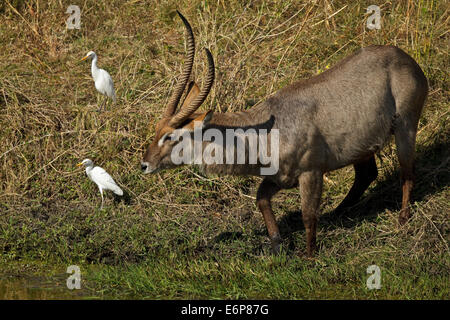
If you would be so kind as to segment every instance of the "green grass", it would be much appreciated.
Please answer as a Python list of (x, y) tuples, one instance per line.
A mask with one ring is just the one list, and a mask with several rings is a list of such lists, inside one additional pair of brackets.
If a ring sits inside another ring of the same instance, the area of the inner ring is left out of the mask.
[[(67, 1), (15, 1), (0, 6), (0, 278), (30, 274), (52, 280), (67, 277), (66, 267), (75, 263), (81, 267), (86, 296), (103, 298), (210, 299), (449, 299), (450, 258), (448, 246), (450, 179), (449, 164), (450, 152), (448, 65), (449, 10), (442, 1), (424, 0), (380, 3), (383, 29), (371, 31), (365, 28), (366, 9), (372, 2), (323, 1), (313, 2), (287, 1), (220, 2), (87, 1), (82, 8), (82, 30), (65, 30)], [(314, 259), (305, 258), (305, 237), (298, 190), (285, 190), (275, 197), (273, 205), (283, 238), (283, 254), (272, 256), (265, 226), (254, 200), (260, 177), (205, 177), (195, 168), (180, 168), (145, 177), (139, 171), (139, 163), (185, 59), (183, 26), (174, 12), (178, 7), (193, 25), (197, 46), (194, 74), (200, 83), (205, 73), (206, 60), (201, 47), (209, 47), (215, 57), (217, 78), (209, 97), (202, 107), (220, 112), (241, 110), (251, 106), (289, 83), (321, 72), (360, 47), (372, 44), (395, 44), (416, 58), (429, 80), (430, 92), (420, 123), (417, 144), (417, 174), (412, 207), (413, 216), (407, 225), (399, 228), (397, 221), (401, 200), (398, 166), (394, 145), (386, 147), (378, 156), (379, 175), (358, 205), (345, 217), (333, 217), (333, 210), (345, 196), (354, 180), (351, 167), (326, 174), (318, 233), (319, 251)], [(109, 196), (105, 210), (99, 210), (100, 196), (96, 187), (75, 164), (88, 157), (107, 170), (132, 196), (131, 205), (115, 204)], [(90, 74), (90, 64), (79, 61), (91, 49), (99, 55), (99, 66), (109, 71), (115, 83), (118, 102), (103, 113), (97, 113), (97, 96)], [(381, 268), (381, 290), (367, 290), (367, 267), (373, 263)], [(324, 19), (340, 9), (332, 18)]]
[[(284, 255), (273, 257), (262, 256), (256, 257), (239, 257), (226, 259), (219, 257), (198, 258), (194, 260), (184, 258), (153, 261), (147, 261), (143, 264), (124, 267), (109, 267), (95, 274), (91, 280), (101, 284), (101, 289), (105, 292), (113, 292), (120, 288), (122, 295), (130, 297), (142, 297), (152, 299), (282, 299), (370, 299), (374, 298), (393, 299), (448, 299), (448, 277), (439, 273), (445, 265), (443, 256), (438, 256), (419, 263), (414, 259), (404, 259), (399, 263), (390, 258), (389, 248), (376, 248), (386, 251), (382, 254), (361, 254), (357, 256), (348, 256), (342, 259), (328, 258), (311, 261)], [(367, 290), (366, 281), (369, 276), (365, 271), (374, 261), (380, 262), (381, 274), (381, 290)], [(434, 272), (427, 269), (428, 264), (436, 264)]]

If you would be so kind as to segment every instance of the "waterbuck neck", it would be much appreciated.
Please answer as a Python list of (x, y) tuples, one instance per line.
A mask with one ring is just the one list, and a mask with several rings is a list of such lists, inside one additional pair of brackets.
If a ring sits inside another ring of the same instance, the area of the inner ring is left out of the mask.
[(201, 170), (207, 173), (242, 175), (262, 175), (275, 174), (278, 170), (278, 131), (273, 132), (274, 118), (261, 105), (247, 111), (224, 113), (215, 113), (209, 123), (202, 129), (198, 126), (190, 136), (191, 156), (190, 160), (192, 164), (199, 165)]
[(236, 129), (240, 128), (245, 130), (249, 128), (263, 128), (270, 129), (270, 125), (271, 116), (267, 109), (265, 104), (261, 103), (248, 110), (234, 112), (218, 113), (214, 113), (212, 118), (207, 127), (213, 128), (224, 129)]

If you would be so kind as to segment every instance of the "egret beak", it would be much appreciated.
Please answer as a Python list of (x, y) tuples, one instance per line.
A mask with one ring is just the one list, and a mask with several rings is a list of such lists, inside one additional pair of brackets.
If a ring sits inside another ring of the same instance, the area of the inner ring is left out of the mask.
[(78, 167), (84, 164), (81, 162), (76, 165)]
[(79, 61), (82, 61), (88, 58), (90, 56), (86, 56)]

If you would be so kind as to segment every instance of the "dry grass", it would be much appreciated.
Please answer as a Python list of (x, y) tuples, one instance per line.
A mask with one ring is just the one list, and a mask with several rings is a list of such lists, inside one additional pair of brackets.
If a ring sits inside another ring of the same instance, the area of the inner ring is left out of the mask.
[[(216, 62), (216, 82), (203, 108), (225, 112), (248, 108), (283, 86), (322, 71), (358, 48), (372, 44), (392, 44), (401, 47), (416, 59), (429, 79), (430, 93), (420, 124), (418, 139), (418, 175), (413, 207), (414, 217), (406, 228), (396, 226), (400, 197), (395, 146), (387, 147), (379, 156), (380, 176), (349, 219), (337, 219), (330, 214), (351, 186), (353, 175), (350, 167), (328, 174), (323, 199), (323, 215), (318, 236), (321, 250), (318, 260), (331, 262), (330, 279), (335, 275), (336, 287), (355, 280), (360, 265), (374, 259), (385, 259), (385, 266), (406, 266), (419, 260), (424, 263), (422, 271), (430, 277), (430, 286), (439, 286), (427, 268), (438, 268), (436, 274), (448, 280), (449, 144), (448, 32), (449, 12), (443, 1), (425, 0), (382, 3), (382, 30), (370, 31), (365, 26), (369, 1), (350, 3), (346, 1), (252, 1), (244, 4), (240, 1), (162, 1), (85, 1), (82, 5), (82, 26), (80, 30), (65, 29), (67, 1), (10, 1), (0, 5), (0, 249), (6, 264), (22, 259), (116, 265), (123, 262), (136, 263), (177, 258), (239, 260), (245, 270), (247, 260), (266, 255), (267, 240), (262, 219), (254, 204), (255, 187), (260, 178), (224, 177), (203, 177), (193, 168), (183, 168), (143, 178), (138, 167), (143, 151), (180, 72), (184, 58), (184, 29), (174, 11), (179, 7), (193, 25), (197, 47), (194, 74), (200, 82), (205, 73), (206, 60), (201, 48), (210, 47)], [(107, 211), (98, 211), (100, 198), (95, 187), (74, 164), (87, 157), (104, 168), (133, 196), (132, 206), (108, 204)], [(299, 210), (300, 202), (297, 190), (283, 191), (274, 203), (284, 237), (291, 255), (294, 247), (304, 250), (304, 237)], [(99, 55), (99, 66), (109, 71), (115, 82), (118, 103), (102, 113), (97, 113), (96, 95), (88, 63), (78, 62), (91, 49)], [(211, 296), (236, 297), (226, 285)], [(299, 288), (296, 295), (280, 294), (266, 297), (304, 297)], [(385, 297), (400, 297), (400, 293), (394, 290)], [(420, 292), (409, 288), (412, 296), (420, 297)], [(165, 296), (176, 296), (168, 286)], [(204, 291), (199, 297), (209, 297)]]

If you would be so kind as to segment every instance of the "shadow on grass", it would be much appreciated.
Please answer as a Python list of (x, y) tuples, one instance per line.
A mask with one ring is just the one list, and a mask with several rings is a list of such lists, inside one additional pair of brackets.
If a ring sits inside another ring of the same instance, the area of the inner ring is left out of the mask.
[[(400, 210), (402, 196), (400, 180), (400, 168), (396, 163), (395, 171), (385, 176), (384, 180), (380, 180), (376, 181), (371, 184), (372, 188), (367, 191), (357, 204), (337, 215), (334, 210), (326, 212), (319, 217), (319, 227), (326, 230), (332, 230), (338, 228), (353, 228), (365, 221), (374, 221), (378, 215), (387, 209), (393, 211)], [(416, 183), (412, 197), (412, 201), (422, 201), (429, 195), (439, 192), (450, 184), (450, 172), (448, 169), (448, 163), (450, 159), (450, 141), (441, 141), (428, 147), (419, 148), (416, 157)], [(296, 232), (303, 232), (304, 228), (301, 210), (288, 212), (278, 219), (278, 223), (283, 240), (290, 252), (295, 251)], [(215, 237), (212, 243), (224, 243), (240, 240), (245, 236), (240, 232), (227, 231), (220, 234)], [(254, 234), (261, 236), (268, 236), (265, 227), (254, 230)]]
[[(373, 182), (372, 187), (360, 200), (356, 205), (346, 210), (341, 214), (335, 214), (335, 210), (329, 211), (320, 216), (319, 221), (319, 227), (329, 230), (337, 227), (352, 228), (358, 225), (363, 221), (374, 221), (378, 215), (387, 209), (393, 211), (399, 210), (401, 205), (401, 199), (402, 195), (400, 181), (400, 169), (397, 164), (396, 169), (393, 173), (387, 175), (384, 180)], [(412, 201), (422, 201), (428, 196), (441, 191), (450, 184), (450, 170), (448, 170), (448, 165), (450, 157), (450, 141), (441, 141), (433, 145), (419, 149), (416, 155), (416, 184), (412, 196)], [(289, 250), (293, 250), (295, 238), (292, 233), (304, 230), (301, 210), (289, 212), (279, 219), (278, 223), (282, 237), (288, 245)]]
[(214, 238), (213, 242), (229, 242), (241, 239), (243, 238), (243, 233), (241, 232), (236, 232), (226, 231), (228, 232), (223, 232)]

